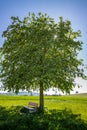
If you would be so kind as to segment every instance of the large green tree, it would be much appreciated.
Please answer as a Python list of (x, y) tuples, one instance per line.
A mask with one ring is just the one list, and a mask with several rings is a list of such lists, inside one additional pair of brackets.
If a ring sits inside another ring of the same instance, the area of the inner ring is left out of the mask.
[(3, 37), (5, 37), (5, 40), (2, 49), (2, 67), (1, 76), (3, 84), (5, 88), (11, 91), (12, 90), (16, 92), (20, 89), (24, 89), (28, 90), (35, 89), (39, 88), (40, 92), (40, 109), (43, 110), (44, 106), (43, 91), (50, 88), (50, 87), (54, 87), (59, 89), (64, 92), (65, 91), (68, 93), (72, 90), (75, 85), (74, 79), (78, 76), (84, 78), (83, 69), (81, 69), (82, 61), (77, 59), (78, 53), (82, 48), (82, 42), (79, 41), (78, 38), (81, 34), (80, 31), (73, 31), (72, 27), (71, 26), (71, 22), (67, 20), (65, 21), (64, 22), (62, 17), (60, 17), (60, 21), (57, 23), (55, 23), (54, 19), (49, 17), (47, 14), (38, 13), (38, 15), (28, 13), (30, 14), (22, 20), (19, 19), (19, 17), (11, 17), (12, 21), (11, 25), (9, 26), (8, 26), (7, 30), (3, 32)]

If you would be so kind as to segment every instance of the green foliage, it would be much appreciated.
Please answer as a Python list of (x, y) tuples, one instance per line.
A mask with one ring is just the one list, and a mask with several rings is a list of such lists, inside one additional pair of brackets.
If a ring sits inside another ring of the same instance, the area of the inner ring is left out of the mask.
[[(77, 130), (87, 130), (87, 125), (82, 119), (81, 121), (80, 115), (76, 115), (71, 112), (73, 111), (69, 111), (65, 109), (65, 110), (60, 111), (56, 110), (52, 110), (47, 112), (41, 113), (35, 113), (29, 114), (31, 113), (26, 114), (20, 113), (20, 111), (21, 107), (11, 107), (11, 108), (7, 110), (3, 107), (0, 106), (0, 130), (13, 130), (11, 129), (16, 130), (45, 130), (43, 129), (50, 130), (74, 130), (72, 129)], [(6, 116), (3, 116), (4, 115)]]
[(82, 60), (77, 59), (78, 53), (82, 48), (82, 44), (83, 43), (76, 39), (81, 36), (81, 35), (80, 31), (73, 31), (72, 27), (71, 26), (71, 22), (67, 20), (65, 21), (64, 22), (62, 17), (60, 17), (60, 21), (57, 23), (55, 23), (54, 19), (49, 17), (47, 14), (38, 13), (38, 15), (28, 13), (30, 14), (22, 20), (19, 19), (19, 17), (11, 17), (12, 20), (12, 24), (8, 27), (6, 31), (4, 31), (2, 36), (6, 38), (5, 39), (1, 52), (2, 57), (1, 58), (1, 72), (0, 76), (4, 86), (4, 88), (10, 91), (15, 91), (17, 94), (20, 89), (24, 90), (25, 89), (29, 90), (34, 89), (40, 89), (40, 107), (43, 111), (44, 106), (43, 95), (43, 90), (49, 89), (51, 87), (55, 87), (59, 89), (63, 92), (65, 91), (68, 93), (72, 90), (75, 85), (73, 80), (77, 77), (81, 77), (84, 78), (84, 70), (81, 68), (82, 64)]
[(74, 32), (72, 28), (71, 27), (71, 22), (67, 20), (68, 21), (63, 21), (63, 17), (60, 17), (60, 21), (57, 23), (55, 23), (54, 19), (49, 17), (47, 14), (38, 13), (38, 15), (28, 13), (30, 14), (22, 20), (21, 20), (17, 17), (11, 17), (12, 21), (12, 25), (8, 26), (7, 30), (3, 32), (3, 37), (5, 37), (4, 46), (3, 44), (2, 51), (2, 69), (1, 73), (2, 81), (4, 85), (5, 88), (11, 91), (12, 90), (16, 92), (20, 89), (35, 89), (39, 87), (40, 86), (40, 82), (42, 82), (43, 88), (45, 90), (50, 87), (53, 86), (63, 91), (69, 92), (74, 86), (74, 78), (78, 76), (82, 77), (84, 76), (83, 71), (83, 70), (78, 67), (82, 64), (82, 61), (77, 59), (78, 52), (82, 49), (82, 42), (76, 39), (80, 36), (81, 36), (80, 31)]
[[(81, 119), (82, 119), (87, 122), (87, 94), (76, 94), (78, 95), (62, 96), (45, 96), (44, 99), (45, 107), (47, 107), (49, 111), (50, 110), (54, 109), (58, 110), (62, 110), (66, 108), (69, 109), (71, 109), (74, 114), (81, 114)], [(3, 96), (5, 95), (1, 96), (0, 94), (0, 104), (1, 106), (6, 107), (6, 109), (10, 108), (12, 106), (27, 106), (28, 104), (28, 102), (35, 102), (39, 104), (39, 97), (37, 96)]]

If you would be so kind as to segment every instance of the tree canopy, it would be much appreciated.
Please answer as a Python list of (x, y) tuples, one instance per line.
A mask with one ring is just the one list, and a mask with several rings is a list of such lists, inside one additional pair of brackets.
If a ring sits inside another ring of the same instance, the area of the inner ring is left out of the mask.
[(3, 37), (5, 37), (5, 40), (2, 49), (2, 65), (1, 76), (3, 84), (5, 88), (11, 91), (12, 90), (18, 93), (19, 89), (25, 89), (27, 90), (40, 88), (40, 94), (43, 95), (43, 90), (45, 90), (51, 87), (54, 87), (59, 89), (64, 92), (65, 91), (69, 93), (73, 88), (75, 86), (75, 82), (74, 81), (76, 77), (84, 77), (83, 69), (81, 68), (82, 62), (83, 61), (78, 59), (78, 52), (83, 49), (82, 48), (82, 42), (77, 39), (81, 36), (81, 31), (73, 31), (72, 27), (71, 26), (71, 22), (68, 20), (64, 21), (62, 17), (60, 17), (60, 20), (57, 24), (54, 19), (49, 17), (47, 14), (38, 13), (38, 15), (28, 13), (30, 14), (22, 20), (17, 17), (11, 17), (12, 21), (11, 25), (9, 26), (8, 26), (7, 30), (3, 32)]

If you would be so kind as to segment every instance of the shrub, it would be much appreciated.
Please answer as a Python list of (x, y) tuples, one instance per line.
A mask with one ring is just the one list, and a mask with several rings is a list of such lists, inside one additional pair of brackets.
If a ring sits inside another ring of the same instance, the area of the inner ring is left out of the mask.
[(87, 124), (81, 119), (81, 115), (76, 115), (71, 112), (73, 111), (68, 110), (64, 109), (66, 110), (57, 111), (59, 110), (51, 110), (47, 112), (47, 111), (43, 113), (39, 112), (39, 111), (35, 113), (20, 113), (21, 107), (12, 107), (8, 110), (4, 109), (6, 108), (0, 107), (0, 130), (87, 130)]

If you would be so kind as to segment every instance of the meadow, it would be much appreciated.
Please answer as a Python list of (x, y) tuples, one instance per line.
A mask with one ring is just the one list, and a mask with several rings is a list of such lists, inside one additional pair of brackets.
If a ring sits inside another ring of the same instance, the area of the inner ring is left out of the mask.
[[(81, 119), (83, 119), (86, 123), (87, 121), (87, 94), (76, 94), (78, 95), (74, 95), (58, 96), (44, 96), (44, 101), (45, 107), (49, 110), (62, 110), (66, 109), (70, 110), (75, 114), (81, 114)], [(39, 104), (39, 97), (37, 96), (12, 96), (0, 95), (0, 106), (5, 107), (7, 109), (13, 106), (18, 106), (22, 107), (23, 106), (27, 106), (27, 105), (29, 101), (36, 102)]]

